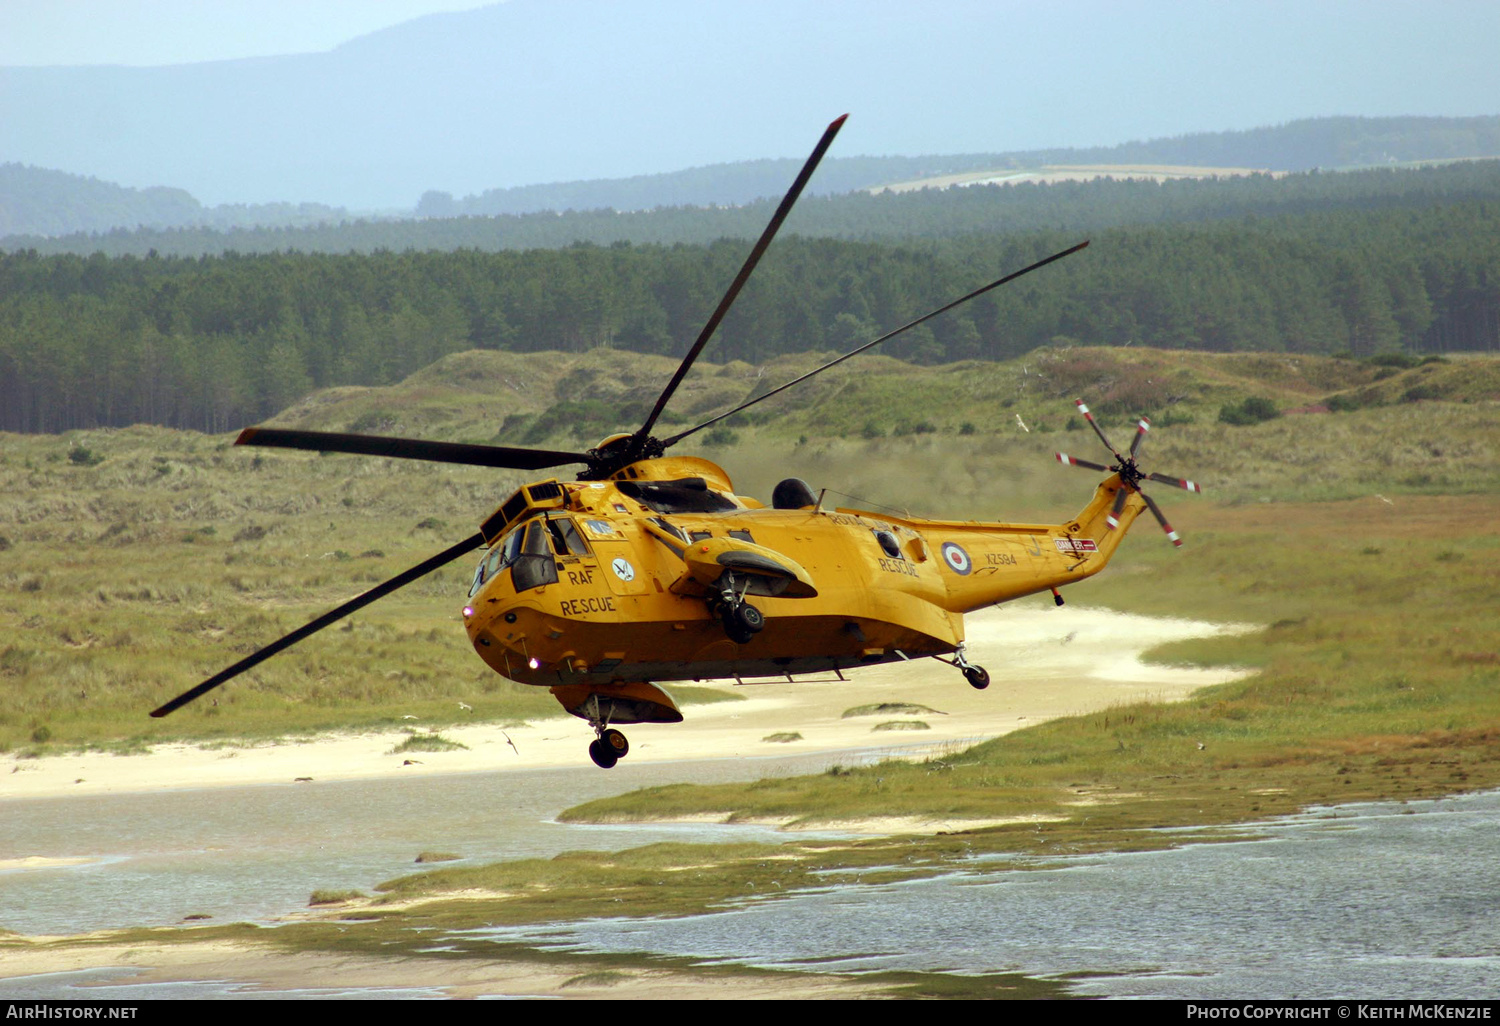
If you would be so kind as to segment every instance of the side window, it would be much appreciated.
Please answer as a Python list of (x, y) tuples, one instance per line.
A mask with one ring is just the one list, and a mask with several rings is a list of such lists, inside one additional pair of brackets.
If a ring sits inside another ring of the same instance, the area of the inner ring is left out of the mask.
[(589, 556), (589, 550), (571, 518), (561, 517), (547, 520), (556, 553), (574, 556)]
[(904, 558), (901, 552), (898, 541), (891, 532), (883, 530), (876, 530), (874, 535), (884, 553), (889, 557), (895, 559), (900, 559)]

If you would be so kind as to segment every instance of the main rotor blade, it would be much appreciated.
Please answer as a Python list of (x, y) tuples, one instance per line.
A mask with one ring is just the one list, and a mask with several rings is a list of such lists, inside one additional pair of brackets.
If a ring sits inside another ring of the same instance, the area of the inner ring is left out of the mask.
[(1088, 240), (1055, 254), (996, 280), (879, 337), (814, 370), (694, 427), (664, 440), (662, 447), (666, 448), (697, 432), (794, 386), (861, 353), (997, 287), (1087, 247)]
[(844, 114), (830, 123), (726, 293), (656, 403), (647, 419), (630, 443), (632, 451), (638, 451), (647, 438), (657, 419), (724, 317), (797, 200), (800, 194), (848, 116)]
[(585, 454), (570, 452), (429, 441), (378, 436), (252, 427), (242, 431), (235, 444), (277, 447), (314, 451), (350, 453), (512, 469), (533, 470), (589, 461)]
[(336, 608), (264, 647), (152, 711), (150, 715), (157, 718), (163, 717), (272, 656), (363, 607), (447, 564), (484, 543), (484, 535), (476, 533), (472, 536)]
[(1131, 443), (1129, 450), (1129, 454), (1131, 458), (1135, 457), (1141, 444), (1150, 428), (1149, 418), (1143, 416), (1139, 419), (1137, 427), (1137, 432)]

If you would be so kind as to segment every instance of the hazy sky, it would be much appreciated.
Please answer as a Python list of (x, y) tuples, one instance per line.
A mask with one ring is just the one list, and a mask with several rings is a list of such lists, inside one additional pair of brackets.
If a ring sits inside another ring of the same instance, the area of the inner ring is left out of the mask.
[[(729, 161), (805, 155), (806, 137), (838, 113), (854, 114), (834, 155), (964, 153), (1095, 146), (1190, 133), (1246, 129), (1329, 115), (1500, 115), (1500, 0), (785, 0), (514, 0), (491, 12), (475, 0), (0, 0), (0, 158), (139, 186), (173, 184), (210, 203), (305, 199), (371, 209), (412, 205), (427, 188), (465, 194), (499, 186), (645, 174)], [(364, 37), (333, 55), (176, 69), (139, 67), (321, 52)], [(370, 33), (442, 11), (398, 33)], [(129, 65), (111, 70), (44, 66)]]
[(0, 65), (17, 66), (116, 64), (139, 66), (197, 62), (327, 50), (351, 38), (427, 14), (486, 6), (494, 0), (0, 0)]

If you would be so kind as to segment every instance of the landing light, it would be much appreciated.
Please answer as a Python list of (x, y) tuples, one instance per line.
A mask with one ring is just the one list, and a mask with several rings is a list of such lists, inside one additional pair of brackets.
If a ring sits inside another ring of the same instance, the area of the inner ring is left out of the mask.
[(538, 660), (534, 657), (531, 657), (528, 662), (529, 667), (534, 670), (538, 669), (540, 664)]
[(474, 614), (474, 607), (465, 605), (462, 611), (463, 615), (466, 619), (471, 618)]

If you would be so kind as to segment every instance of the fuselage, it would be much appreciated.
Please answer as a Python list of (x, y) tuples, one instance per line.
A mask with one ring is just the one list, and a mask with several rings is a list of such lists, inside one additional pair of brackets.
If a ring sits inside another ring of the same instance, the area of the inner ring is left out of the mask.
[[(1103, 522), (1120, 484), (1117, 475), (1103, 481), (1091, 503), (1070, 522), (1047, 525), (922, 520), (818, 505), (776, 509), (735, 494), (724, 470), (698, 458), (667, 457), (636, 462), (603, 481), (542, 482), (515, 493), (484, 526), (487, 550), (477, 569), (465, 613), (465, 626), (478, 653), (494, 670), (517, 682), (547, 687), (724, 678), (749, 679), (840, 671), (844, 668), (954, 652), (962, 644), (964, 612), (1071, 583), (1101, 570), (1144, 503), (1130, 494), (1116, 531)], [(782, 594), (752, 591), (766, 621), (764, 630), (742, 644), (725, 636), (703, 583), (689, 571), (695, 545), (703, 551), (739, 550), (795, 568), (805, 582)]]

